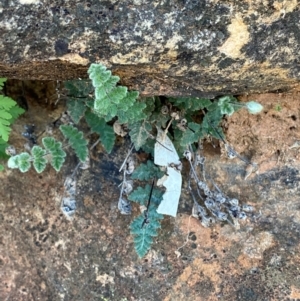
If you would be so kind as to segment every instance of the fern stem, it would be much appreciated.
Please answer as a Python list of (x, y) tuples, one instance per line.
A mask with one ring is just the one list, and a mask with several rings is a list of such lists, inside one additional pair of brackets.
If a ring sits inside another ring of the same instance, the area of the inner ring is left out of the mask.
[(90, 148), (90, 152), (95, 146), (96, 148), (96, 145), (100, 142), (100, 138), (98, 138), (98, 139)]
[(121, 166), (119, 170), (120, 173), (121, 171), (124, 167), (132, 151), (134, 147), (134, 145), (132, 145), (126, 157)]
[(172, 117), (167, 126), (165, 130), (164, 129), (164, 134), (162, 138), (164, 138), (162, 140), (164, 141), (166, 134), (167, 136), (168, 130), (174, 119), (174, 117)]

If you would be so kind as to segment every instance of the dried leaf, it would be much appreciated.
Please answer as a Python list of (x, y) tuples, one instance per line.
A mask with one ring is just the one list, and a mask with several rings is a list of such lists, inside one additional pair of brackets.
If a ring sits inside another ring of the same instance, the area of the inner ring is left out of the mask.
[(157, 209), (157, 213), (168, 215), (170, 215), (174, 217), (176, 217), (181, 190), (182, 182), (182, 177), (180, 172), (171, 167), (167, 167), (167, 173), (168, 175), (163, 177), (165, 181), (161, 181), (163, 186), (166, 187), (166, 191), (163, 196), (163, 199)]
[(158, 131), (157, 138), (157, 142), (155, 143), (154, 162), (157, 165), (163, 166), (167, 166), (172, 163), (176, 164), (180, 163), (178, 154), (172, 142), (168, 136), (161, 129), (157, 129)]

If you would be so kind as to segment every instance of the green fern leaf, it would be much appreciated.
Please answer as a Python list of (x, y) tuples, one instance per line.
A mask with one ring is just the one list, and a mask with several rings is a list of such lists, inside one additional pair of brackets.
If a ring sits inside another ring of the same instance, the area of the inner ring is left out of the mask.
[(42, 140), (42, 142), (46, 150), (51, 154), (51, 158), (50, 163), (55, 170), (58, 171), (60, 170), (65, 160), (66, 155), (67, 154), (63, 151), (61, 142), (55, 140), (54, 138), (50, 137), (44, 137)]
[(149, 137), (148, 131), (149, 133), (152, 129), (152, 127), (150, 123), (142, 121), (139, 121), (132, 124), (129, 124), (130, 131), (129, 134), (134, 145), (136, 150), (139, 150), (143, 145)]
[(8, 120), (10, 120), (12, 117), (13, 116), (6, 111), (0, 111), (0, 118)]
[(68, 91), (68, 97), (83, 98), (89, 99), (89, 94), (93, 92), (94, 89), (90, 80), (72, 80), (64, 82), (64, 86)]
[(185, 132), (184, 131), (180, 141), (180, 145), (182, 146), (186, 146), (193, 143), (198, 141), (201, 137), (202, 139), (201, 127), (200, 125), (196, 123), (190, 122), (189, 124), (188, 122), (188, 127)]
[(146, 106), (146, 103), (136, 102), (130, 109), (126, 111), (122, 110), (118, 110), (116, 116), (118, 116), (118, 120), (120, 124), (129, 123), (127, 122), (133, 123), (144, 119), (147, 117), (145, 113), (143, 111)]
[(14, 155), (16, 156), (12, 156), (8, 159), (7, 164), (8, 168), (14, 169), (19, 168), (19, 155)]
[(9, 97), (5, 97), (7, 96), (0, 95), (0, 109), (6, 111), (7, 111), (16, 105), (16, 102), (12, 99)]
[(111, 120), (117, 115), (117, 110), (118, 112), (117, 106), (115, 104), (111, 104), (107, 112), (104, 117), (105, 121), (107, 122)]
[(167, 124), (167, 123), (170, 119), (170, 116), (167, 114), (163, 114), (159, 111), (160, 112), (155, 112), (150, 116), (150, 120), (148, 120), (152, 123), (155, 123), (157, 127), (161, 128), (165, 128)]
[(154, 146), (156, 142), (155, 139), (147, 139), (145, 143), (143, 144), (141, 148), (143, 149), (143, 151), (147, 153), (152, 155), (153, 158), (154, 156)]
[(105, 121), (107, 122), (111, 120), (117, 115), (121, 124), (126, 123), (129, 121), (133, 122), (145, 118), (146, 116), (143, 112), (146, 106), (146, 104), (139, 103), (136, 101), (139, 93), (135, 91), (128, 92), (127, 87), (121, 86), (115, 86), (119, 80), (119, 76), (112, 76), (110, 71), (107, 71), (106, 67), (100, 64), (92, 64), (88, 70), (89, 76), (95, 88), (95, 93), (94, 112), (100, 117), (104, 117)]
[(138, 166), (131, 175), (132, 180), (133, 179), (137, 179), (141, 181), (146, 181), (150, 179), (157, 178), (161, 178), (164, 174), (165, 173), (161, 171), (158, 166), (157, 166), (150, 160), (148, 160), (146, 164), (143, 163)]
[(236, 100), (231, 98), (233, 97), (228, 96), (224, 96), (219, 99), (217, 103), (222, 114), (226, 115), (230, 115), (229, 116), (233, 114), (235, 110), (233, 104), (230, 102), (234, 101), (233, 102)]
[[(150, 194), (151, 190), (151, 187), (148, 183), (144, 188), (140, 186), (139, 187), (129, 194), (128, 199), (129, 200), (139, 203), (141, 205), (146, 205), (148, 201)], [(162, 199), (163, 193), (160, 189), (154, 188), (153, 189), (151, 199), (151, 203), (154, 204), (159, 205)]]
[(182, 158), (185, 150), (186, 150), (186, 146), (185, 144), (181, 145), (181, 143), (183, 135), (184, 132), (180, 130), (177, 128), (175, 128), (173, 132), (174, 136), (174, 138), (173, 143), (176, 150), (180, 158)]
[(131, 233), (134, 237), (134, 246), (137, 253), (140, 258), (144, 257), (151, 247), (153, 241), (153, 237), (158, 236), (158, 230), (161, 226), (159, 221), (164, 217), (156, 212), (156, 207), (150, 204), (148, 214), (148, 223), (143, 226), (144, 219), (144, 215), (142, 214), (135, 219), (133, 221), (130, 226)]
[(111, 104), (115, 106), (107, 97), (106, 98), (100, 99), (95, 99), (94, 105), (94, 109), (97, 114), (101, 116), (106, 115), (109, 111), (109, 107), (110, 109)]
[(96, 133), (101, 136), (100, 137), (101, 142), (107, 152), (109, 153), (111, 152), (114, 145), (116, 136), (115, 135), (113, 128), (106, 123), (104, 119), (99, 117), (90, 111), (87, 111), (85, 115), (86, 120), (91, 129), (91, 131)]
[(5, 169), (3, 165), (1, 163), (0, 165), (0, 171), (3, 171)]
[(144, 110), (143, 111), (144, 113), (147, 117), (150, 116), (155, 109), (155, 101), (159, 98), (157, 97), (146, 97), (141, 99), (145, 105), (146, 105)]
[(46, 150), (45, 150), (39, 146), (36, 145), (31, 149), (31, 153), (33, 158), (33, 165), (36, 171), (39, 173), (43, 172), (46, 167), (47, 161), (45, 157), (46, 155)]
[(212, 102), (208, 99), (193, 97), (185, 97), (181, 98), (168, 98), (169, 101), (173, 103), (173, 105), (188, 112), (192, 113), (201, 109), (203, 109), (210, 105), (211, 103)]
[(89, 76), (92, 81), (93, 86), (97, 88), (98, 87), (102, 86), (111, 76), (111, 71), (107, 70), (106, 67), (100, 64), (91, 64), (88, 70), (88, 72)]
[(11, 128), (7, 125), (10, 125), (10, 123), (5, 120), (1, 120), (0, 118), (0, 135), (3, 140), (7, 142), (9, 137), (10, 131), (11, 133)]
[(20, 171), (24, 173), (28, 171), (30, 169), (31, 165), (31, 157), (27, 152), (23, 152), (18, 155), (18, 166)]
[(123, 111), (127, 111), (133, 106), (136, 101), (137, 98), (139, 94), (139, 92), (135, 91), (129, 91), (127, 94), (118, 105), (118, 109)]
[(220, 110), (214, 110), (212, 111), (208, 111), (204, 117), (202, 123), (202, 129), (203, 135), (209, 135), (216, 138), (216, 139), (220, 139), (220, 135), (225, 140), (225, 136), (221, 127), (220, 128), (220, 123), (223, 117), (223, 115)]
[(78, 130), (78, 129), (70, 125), (60, 125), (60, 130), (69, 142), (74, 151), (81, 162), (85, 162), (86, 159), (88, 155), (87, 141), (83, 138), (83, 133), (79, 131)]
[(22, 114), (26, 111), (25, 110), (17, 105), (9, 109), (8, 113), (12, 116), (10, 120), (10, 123), (14, 123), (17, 118)]
[(0, 138), (1, 138), (6, 142), (8, 141), (9, 135), (11, 131), (10, 125), (11, 123), (12, 116), (9, 112), (9, 111), (12, 107), (16, 106), (16, 102), (10, 98), (2, 95), (0, 95)]
[(18, 115), (24, 112), (24, 110), (18, 107), (16, 102), (12, 99), (11, 98), (0, 95), (0, 138), (1, 138), (6, 142), (8, 141), (9, 135), (11, 131), (11, 127), (10, 126), (13, 121), (18, 117)]
[(85, 104), (82, 100), (74, 98), (68, 98), (67, 103), (67, 111), (70, 116), (75, 124), (78, 124), (80, 120), (84, 114), (86, 109), (86, 105)]
[(117, 86), (116, 88), (112, 90), (108, 93), (107, 94), (107, 98), (111, 101), (116, 104), (119, 104), (122, 99), (127, 95), (127, 87), (121, 86)]

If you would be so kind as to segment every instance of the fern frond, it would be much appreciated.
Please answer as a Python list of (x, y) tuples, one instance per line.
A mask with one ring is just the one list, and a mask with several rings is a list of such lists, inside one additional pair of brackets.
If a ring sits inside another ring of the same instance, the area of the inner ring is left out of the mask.
[(210, 106), (208, 111), (205, 115), (201, 124), (203, 133), (205, 135), (212, 135), (210, 136), (217, 138), (215, 139), (220, 139), (220, 135), (225, 140), (225, 136), (221, 127), (220, 128), (220, 123), (223, 117), (223, 114), (222, 114), (220, 109), (217, 108), (213, 109), (212, 108), (217, 106), (217, 104)]
[(162, 215), (157, 213), (155, 206), (150, 205), (148, 212), (148, 222), (142, 227), (144, 219), (144, 214), (142, 214), (135, 219), (133, 221), (130, 226), (131, 233), (134, 237), (134, 246), (137, 253), (140, 258), (144, 257), (150, 248), (153, 242), (153, 237), (158, 236), (158, 229), (161, 228), (160, 221), (163, 217)]
[(137, 91), (129, 91), (125, 97), (122, 100), (119, 104), (118, 106), (118, 110), (121, 110), (126, 112), (133, 106), (136, 101), (137, 98), (139, 94)]
[(180, 158), (182, 158), (185, 150), (186, 150), (186, 145), (181, 145), (181, 143), (183, 135), (184, 132), (177, 128), (175, 128), (173, 132), (174, 138), (173, 143), (176, 150)]
[(68, 91), (68, 97), (83, 98), (87, 99), (89, 98), (89, 94), (93, 92), (93, 88), (92, 84), (90, 80), (72, 80), (64, 82), (64, 86)]
[(150, 116), (150, 120), (148, 120), (152, 123), (155, 123), (157, 127), (161, 128), (165, 128), (167, 124), (167, 122), (171, 119), (169, 115), (167, 114), (161, 114), (160, 110), (159, 112), (155, 112)]
[(114, 145), (116, 136), (112, 127), (107, 124), (104, 119), (99, 117), (90, 111), (86, 111), (85, 118), (87, 122), (91, 129), (91, 131), (96, 133), (101, 136), (100, 137), (101, 142), (107, 152), (109, 153), (111, 152)]
[(177, 107), (186, 111), (187, 112), (192, 113), (201, 109), (203, 109), (210, 105), (211, 103), (212, 102), (208, 99), (192, 97), (185, 97), (181, 98), (169, 98), (168, 100), (173, 103), (173, 105)]
[(141, 146), (142, 150), (147, 153), (152, 155), (152, 157), (154, 157), (154, 153), (155, 141), (156, 143), (155, 139), (147, 139), (145, 143)]
[(62, 148), (62, 146), (61, 142), (57, 141), (52, 137), (44, 137), (42, 140), (42, 142), (46, 150), (51, 154), (51, 158), (50, 163), (55, 170), (58, 171), (60, 170), (65, 160), (66, 154)]
[(11, 98), (0, 95), (0, 138), (7, 142), (8, 140), (11, 129), (10, 124), (12, 123), (12, 119), (13, 117), (11, 113), (10, 115), (10, 110), (15, 106), (18, 104), (13, 100)]
[[(148, 183), (144, 188), (140, 186), (139, 187), (129, 194), (128, 199), (129, 200), (139, 203), (141, 205), (146, 205), (148, 201), (150, 195), (151, 187)], [(154, 188), (153, 189), (151, 199), (151, 203), (154, 204), (159, 205), (162, 199), (163, 193), (160, 189)]]
[(109, 92), (111, 92), (115, 87), (116, 89), (116, 85), (120, 79), (118, 76), (111, 76), (109, 79), (100, 86), (95, 88), (95, 95), (96, 99), (100, 100), (105, 98)]
[(100, 64), (91, 64), (88, 70), (88, 72), (89, 76), (92, 81), (92, 83), (95, 88), (100, 87), (111, 77), (111, 71), (107, 70), (106, 67)]
[(39, 146), (35, 145), (31, 150), (31, 152), (33, 159), (33, 165), (36, 171), (39, 173), (43, 172), (46, 167), (47, 163), (47, 161), (45, 157), (47, 152), (42, 148)]
[(86, 108), (86, 106), (85, 102), (81, 99), (72, 98), (68, 98), (67, 103), (67, 111), (70, 116), (75, 124), (78, 124), (80, 120), (83, 116), (85, 112)]
[[(92, 80), (93, 85), (95, 88), (95, 94), (94, 111), (99, 117), (103, 117), (107, 121), (112, 120), (115, 116), (119, 116), (119, 121), (121, 124), (129, 121), (134, 121), (143, 119), (145, 115), (142, 112), (146, 105), (137, 103), (137, 98), (139, 93), (135, 91), (128, 92), (127, 87), (121, 86), (115, 86), (119, 80), (119, 76), (112, 76), (111, 71), (108, 71), (105, 66), (98, 64), (91, 64), (91, 65), (88, 71), (90, 79)], [(127, 113), (130, 114), (129, 118)]]
[(83, 133), (81, 132), (76, 128), (71, 125), (61, 125), (60, 127), (60, 131), (62, 132), (64, 136), (69, 142), (74, 151), (81, 162), (85, 162), (86, 159), (88, 155), (87, 140), (83, 138)]
[(150, 179), (156, 178), (160, 178), (163, 176), (164, 172), (161, 171), (159, 167), (154, 164), (151, 160), (148, 160), (146, 164), (143, 163), (138, 166), (131, 175), (132, 180), (133, 179), (137, 179), (141, 181), (146, 181)]
[(21, 172), (25, 173), (26, 172), (30, 169), (31, 165), (31, 156), (26, 152), (24, 152), (17, 155), (10, 157), (7, 163), (9, 168), (15, 169), (18, 168)]
[(8, 168), (15, 169), (19, 168), (19, 155), (14, 155), (16, 156), (12, 156), (8, 159), (7, 164)]
[(201, 130), (201, 126), (200, 125), (196, 123), (191, 122), (189, 123), (188, 124), (188, 128), (184, 131), (180, 141), (180, 145), (182, 146), (186, 146), (193, 143), (198, 141), (199, 139), (203, 137)]
[[(7, 142), (11, 131), (11, 127), (10, 126), (17, 118), (20, 114), (24, 113), (24, 110), (20, 108), (14, 100), (9, 97), (4, 96), (0, 94), (0, 140), (1, 138), (6, 142)], [(7, 79), (5, 78), (0, 78), (0, 89), (1, 91)]]
[(155, 109), (155, 103), (158, 98), (159, 97), (146, 97), (142, 99), (146, 106), (144, 110), (143, 109), (144, 114), (148, 117), (152, 114)]
[(129, 124), (130, 131), (129, 134), (134, 145), (136, 150), (139, 150), (143, 145), (149, 137), (148, 131), (149, 133), (152, 129), (152, 127), (150, 123), (145, 121), (139, 121), (132, 124)]
[(11, 124), (15, 122), (15, 121), (19, 116), (25, 112), (25, 110), (17, 105), (13, 106), (13, 107), (9, 109), (8, 113), (12, 116), (10, 120), (10, 122)]

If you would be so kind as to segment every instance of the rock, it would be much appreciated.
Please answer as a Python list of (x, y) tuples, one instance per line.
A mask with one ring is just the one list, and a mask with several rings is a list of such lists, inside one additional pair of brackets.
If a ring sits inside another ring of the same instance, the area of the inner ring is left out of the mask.
[(1, 62), (0, 67), (0, 76), (9, 78), (51, 80), (61, 80), (87, 77), (86, 71), (90, 63), (101, 62), (122, 78), (122, 84), (139, 91), (144, 95), (205, 96), (286, 90), (293, 88), (300, 80), (299, 58), (299, 48), (300, 38), (298, 24), (300, 13), (297, 0), (287, 1), (203, 1), (152, 1), (134, 0), (123, 2), (109, 1), (101, 2), (94, 0), (84, 2), (69, 0), (61, 4), (44, 2), (39, 0), (13, 0), (0, 3), (0, 29), (2, 41), (0, 49)]
[[(298, 94), (282, 94), (248, 95), (249, 99), (255, 99), (264, 105), (264, 113), (253, 116), (242, 110), (234, 114), (224, 122), (228, 142), (243, 156), (258, 163), (258, 170), (253, 172), (244, 180), (247, 165), (236, 158), (231, 160), (223, 156), (220, 147), (215, 148), (209, 143), (204, 143), (206, 177), (212, 177), (219, 188), (233, 199), (238, 197), (240, 205), (247, 204), (252, 205), (254, 210), (245, 221), (241, 221), (239, 231), (227, 223), (220, 223), (205, 229), (199, 221), (191, 216), (193, 202), (185, 189), (183, 189), (179, 205), (179, 213), (176, 218), (165, 218), (158, 236), (154, 240), (152, 248), (143, 259), (139, 259), (134, 250), (132, 237), (128, 228), (133, 216), (121, 215), (117, 208), (119, 193), (118, 184), (123, 180), (119, 169), (130, 146), (128, 140), (119, 138), (110, 156), (98, 145), (91, 153), (91, 168), (77, 171), (76, 214), (71, 222), (60, 212), (60, 205), (64, 190), (64, 182), (78, 163), (71, 155), (61, 172), (57, 173), (50, 167), (39, 176), (33, 169), (24, 175), (16, 170), (7, 170), (1, 173), (0, 202), (0, 300), (110, 300), (143, 300), (188, 300), (287, 300), (300, 298), (300, 253), (299, 148), (294, 145), (300, 138), (298, 122), (300, 109)], [(28, 110), (14, 125), (11, 141), (19, 152), (27, 140), (21, 135), (24, 124), (34, 124), (38, 134), (65, 109), (61, 100), (55, 105), (49, 101), (57, 83), (39, 83), (34, 91), (33, 84), (28, 82), (18, 86), (15, 80), (13, 88), (7, 87), (9, 93), (23, 94), (27, 101)], [(187, 175), (189, 165), (183, 164), (182, 175)], [(136, 203), (133, 207), (133, 215), (140, 214)], [(53, 135), (58, 135), (57, 128), (53, 127)], [(140, 153), (137, 158), (146, 159)], [(21, 92), (16, 91), (17, 86)]]

